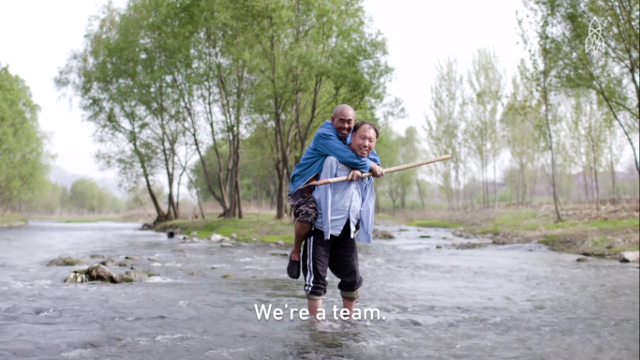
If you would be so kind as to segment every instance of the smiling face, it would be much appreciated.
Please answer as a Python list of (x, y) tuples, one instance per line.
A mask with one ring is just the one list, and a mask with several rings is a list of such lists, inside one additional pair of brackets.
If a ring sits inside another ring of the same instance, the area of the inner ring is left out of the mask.
[(377, 138), (377, 134), (374, 128), (368, 125), (363, 125), (357, 129), (357, 130), (352, 136), (351, 143), (349, 146), (351, 150), (355, 152), (358, 156), (363, 157), (368, 157), (370, 153), (374, 150), (376, 144)]
[(356, 121), (356, 115), (354, 110), (350, 106), (344, 105), (340, 105), (335, 109), (334, 114), (331, 118), (331, 122), (339, 136), (345, 139), (348, 137), (351, 132)]

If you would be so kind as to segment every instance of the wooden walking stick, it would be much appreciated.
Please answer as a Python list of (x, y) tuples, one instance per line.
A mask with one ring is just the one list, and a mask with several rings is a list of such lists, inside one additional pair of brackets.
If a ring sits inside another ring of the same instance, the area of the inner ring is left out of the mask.
[[(453, 156), (449, 155), (445, 155), (437, 158), (430, 159), (393, 167), (384, 170), (384, 174), (396, 172), (429, 164), (450, 159)], [(323, 185), (339, 182), (347, 180), (347, 176), (342, 176), (344, 177), (339, 177), (321, 180), (309, 183), (301, 187), (302, 188), (310, 186)], [(364, 173), (361, 177), (368, 177), (372, 176), (372, 173)]]

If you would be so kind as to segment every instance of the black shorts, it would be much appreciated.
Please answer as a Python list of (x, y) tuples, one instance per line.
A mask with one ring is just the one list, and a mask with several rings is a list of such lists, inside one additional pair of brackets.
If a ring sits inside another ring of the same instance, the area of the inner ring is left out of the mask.
[(336, 236), (331, 235), (329, 240), (324, 240), (324, 231), (314, 228), (307, 239), (303, 248), (302, 261), (302, 270), (305, 280), (305, 292), (308, 299), (320, 299), (326, 294), (327, 284), (327, 268), (340, 280), (338, 287), (343, 298), (353, 301), (357, 300), (358, 289), (362, 286), (363, 280), (359, 271), (358, 254), (356, 242), (350, 235), (349, 223), (347, 222), (340, 235)]

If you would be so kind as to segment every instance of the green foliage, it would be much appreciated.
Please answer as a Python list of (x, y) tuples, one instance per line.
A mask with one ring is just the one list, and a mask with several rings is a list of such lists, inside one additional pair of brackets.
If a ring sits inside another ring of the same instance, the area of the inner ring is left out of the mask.
[(69, 193), (69, 205), (72, 209), (89, 213), (93, 215), (101, 213), (116, 213), (122, 211), (122, 203), (109, 192), (100, 188), (95, 182), (87, 179), (79, 179), (71, 185)]
[(48, 168), (44, 146), (45, 136), (40, 130), (37, 118), (39, 107), (33, 103), (30, 90), (23, 80), (19, 77), (10, 73), (8, 67), (0, 65), (0, 209), (28, 200), (45, 181)]
[(418, 220), (420, 221), (415, 221), (408, 224), (406, 225), (413, 226), (421, 227), (438, 228), (458, 228), (463, 226), (462, 224), (449, 222), (448, 221), (438, 220)]

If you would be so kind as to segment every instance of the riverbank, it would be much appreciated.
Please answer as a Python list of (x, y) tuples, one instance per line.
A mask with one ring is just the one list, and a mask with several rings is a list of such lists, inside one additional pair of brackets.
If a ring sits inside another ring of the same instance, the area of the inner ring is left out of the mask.
[(198, 238), (209, 238), (214, 234), (219, 234), (226, 237), (231, 237), (234, 233), (237, 241), (252, 241), (293, 243), (293, 233), (294, 227), (292, 221), (280, 220), (275, 220), (273, 214), (267, 214), (249, 213), (244, 215), (244, 219), (229, 219), (217, 218), (212, 216), (206, 219), (180, 219), (162, 223), (155, 226), (154, 231), (166, 232), (173, 231), (185, 235), (196, 233)]
[(617, 259), (622, 251), (639, 251), (639, 230), (640, 222), (637, 205), (604, 206), (600, 211), (583, 207), (566, 208), (561, 214), (563, 221), (557, 222), (552, 208), (544, 207), (533, 209), (506, 208), (459, 212), (447, 212), (431, 213), (429, 218), (405, 220), (406, 225), (426, 227), (438, 227), (455, 229), (454, 234), (467, 237), (479, 237), (491, 239), (496, 244), (530, 243), (535, 242), (541, 243), (558, 252), (613, 259)]
[[(541, 243), (558, 252), (613, 259), (617, 259), (622, 251), (639, 251), (639, 228), (640, 224), (637, 206), (624, 206), (606, 207), (599, 211), (578, 207), (565, 209), (562, 213), (563, 222), (555, 222), (555, 213), (549, 207), (533, 208), (511, 208), (474, 210), (461, 212), (440, 211), (422, 212), (399, 212), (395, 215), (381, 214), (376, 215), (376, 225), (404, 225), (428, 228), (450, 228), (455, 235), (467, 238), (487, 238), (499, 245), (519, 243)], [(293, 223), (289, 221), (275, 220), (273, 214), (248, 213), (243, 219), (226, 219), (212, 217), (205, 219), (181, 219), (159, 224), (153, 230), (164, 232), (173, 231), (185, 235), (196, 233), (198, 238), (209, 238), (215, 233), (229, 238), (234, 233), (238, 241), (253, 241), (293, 243)]]
[(12, 214), (7, 214), (3, 215), (0, 215), (0, 227), (16, 227), (23, 226), (28, 224), (28, 219), (25, 218), (21, 216)]

